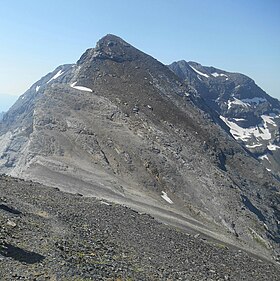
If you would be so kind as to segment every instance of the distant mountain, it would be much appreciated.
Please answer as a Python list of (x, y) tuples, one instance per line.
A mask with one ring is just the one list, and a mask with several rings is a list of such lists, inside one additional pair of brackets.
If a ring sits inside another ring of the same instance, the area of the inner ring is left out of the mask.
[[(26, 179), (32, 179), (48, 185), (58, 187), (65, 191), (103, 198), (116, 203), (121, 203), (142, 213), (147, 213), (168, 224), (236, 245), (266, 257), (277, 257), (280, 239), (279, 182), (245, 149), (223, 130), (227, 128), (220, 115), (229, 118), (225, 113), (218, 113), (199, 95), (206, 86), (202, 83), (184, 82), (166, 66), (114, 35), (107, 35), (98, 42), (95, 48), (88, 49), (75, 64), (60, 66), (31, 86), (8, 111), (0, 125), (0, 172)], [(196, 69), (194, 76), (201, 82), (211, 74), (202, 73), (202, 69)], [(215, 69), (211, 75), (216, 79), (228, 79)], [(231, 106), (224, 106), (234, 108), (237, 101), (233, 98)], [(242, 97), (235, 96), (240, 102)]]
[(270, 96), (259, 87), (255, 83), (252, 79), (242, 74), (229, 72), (212, 67), (206, 67), (194, 62), (179, 61), (171, 64), (169, 68), (173, 71), (183, 80), (191, 84), (199, 93), (204, 99), (208, 106), (215, 110), (228, 127), (233, 137), (248, 150), (271, 172), (280, 180), (280, 101)]

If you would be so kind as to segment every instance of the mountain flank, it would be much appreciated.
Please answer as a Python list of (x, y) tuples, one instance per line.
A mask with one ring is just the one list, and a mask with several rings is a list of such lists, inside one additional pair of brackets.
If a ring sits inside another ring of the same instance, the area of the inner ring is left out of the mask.
[(252, 154), (249, 150), (236, 141), (229, 133), (229, 129), (217, 110), (207, 103), (199, 87), (189, 81), (184, 80), (166, 66), (114, 35), (107, 35), (98, 41), (95, 48), (88, 49), (75, 64), (60, 66), (35, 83), (28, 91), (24, 93), (5, 115), (0, 125), (0, 172), (27, 180), (31, 180), (69, 192), (97, 198), (126, 206), (142, 213), (148, 213), (159, 221), (241, 248), (261, 257), (277, 261), (280, 253), (279, 244), (280, 239), (279, 182)]

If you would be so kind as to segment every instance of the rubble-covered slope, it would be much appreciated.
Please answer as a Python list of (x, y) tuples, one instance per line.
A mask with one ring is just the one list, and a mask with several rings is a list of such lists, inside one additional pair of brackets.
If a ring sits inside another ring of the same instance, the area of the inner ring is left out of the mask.
[(87, 50), (76, 64), (61, 66), (33, 85), (5, 115), (0, 127), (0, 172), (58, 187), (65, 191), (103, 198), (129, 206), (139, 211), (149, 213), (160, 220), (178, 227), (191, 229), (220, 240), (240, 246), (262, 255), (276, 258), (279, 250), (279, 182), (261, 165), (221, 128), (224, 124), (216, 113), (208, 107), (200, 97), (198, 92), (189, 83), (183, 83), (169, 68), (115, 36), (107, 35), (98, 42), (96, 48)]
[(140, 214), (126, 207), (94, 199), (61, 192), (56, 189), (34, 183), (0, 175), (0, 277), (1, 281), (28, 280), (46, 281), (109, 280), (218, 280), (277, 281), (280, 273), (279, 266), (226, 244), (206, 239), (195, 234), (186, 233), (160, 223), (147, 214)]

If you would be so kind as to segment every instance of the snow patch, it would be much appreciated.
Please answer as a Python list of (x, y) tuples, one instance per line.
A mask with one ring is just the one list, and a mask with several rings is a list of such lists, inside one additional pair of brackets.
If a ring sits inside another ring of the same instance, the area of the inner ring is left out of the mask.
[(59, 70), (47, 83), (47, 84), (53, 80), (55, 80), (56, 79), (64, 73), (62, 70)]
[(215, 73), (212, 73), (210, 74), (216, 78), (220, 76), (220, 77), (224, 77), (228, 78), (228, 76), (226, 74), (214, 72)]
[(246, 128), (241, 127), (235, 123), (231, 121), (229, 121), (229, 119), (222, 116), (219, 117), (227, 124), (227, 125), (230, 129), (231, 134), (233, 135), (235, 139), (241, 139), (242, 141), (246, 141), (250, 139), (252, 137), (254, 137), (258, 139), (266, 140), (270, 140), (271, 138), (271, 134), (268, 128), (259, 126)]
[(276, 145), (270, 143), (267, 147), (270, 151), (274, 151), (275, 150), (280, 149), (280, 146)]
[(192, 66), (190, 64), (190, 66), (194, 71), (200, 75), (205, 77), (208, 78), (209, 78), (209, 75), (208, 75), (197, 70)]
[(77, 82), (75, 82), (70, 85), (70, 86), (75, 89), (83, 91), (92, 92), (92, 89), (82, 86), (76, 86)]
[(261, 117), (263, 120), (265, 125), (267, 125), (267, 123), (277, 127), (277, 124), (271, 119), (274, 119), (274, 117), (267, 115), (261, 115)]
[(100, 203), (104, 205), (110, 206), (112, 205), (104, 201), (100, 201)]
[(245, 146), (250, 149), (253, 148), (260, 147), (263, 145), (261, 144), (256, 144), (252, 145), (247, 145)]
[(242, 118), (232, 118), (236, 121), (246, 121), (246, 119)]
[(266, 154), (258, 157), (258, 158), (262, 160), (267, 160), (269, 163), (270, 161), (267, 155)]
[(162, 191), (162, 193), (161, 197), (166, 201), (171, 204), (173, 204), (173, 201), (168, 197), (166, 192)]
[(38, 92), (40, 88), (40, 86), (36, 86), (36, 92)]
[(229, 110), (232, 106), (232, 104), (238, 105), (244, 107), (248, 107), (248, 104), (244, 103), (243, 101), (238, 99), (234, 97), (233, 99), (235, 100), (231, 101), (229, 99), (228, 104), (228, 108)]

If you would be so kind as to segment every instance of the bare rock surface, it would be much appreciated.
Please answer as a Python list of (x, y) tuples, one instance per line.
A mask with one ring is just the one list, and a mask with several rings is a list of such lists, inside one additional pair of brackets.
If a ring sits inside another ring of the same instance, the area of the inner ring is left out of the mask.
[(164, 223), (240, 247), (254, 254), (274, 260), (278, 259), (280, 232), (279, 192), (280, 184), (258, 161), (222, 128), (225, 124), (216, 112), (207, 105), (193, 85), (183, 81), (166, 66), (117, 37), (113, 35), (107, 35), (98, 42), (95, 48), (88, 49), (76, 64), (60, 66), (37, 82), (26, 92), (4, 116), (0, 126), (0, 172), (28, 180), (32, 180), (70, 192), (98, 198), (125, 205), (139, 212), (148, 213)]

